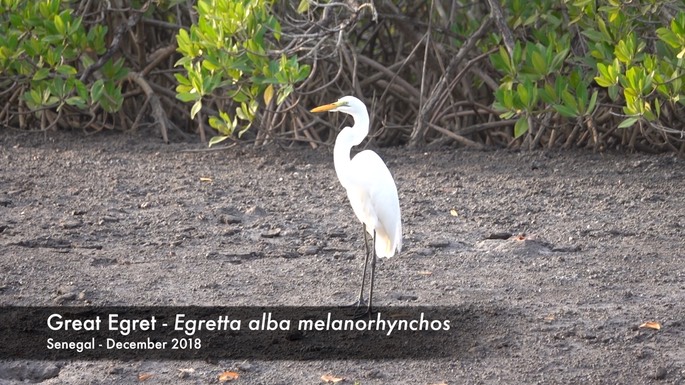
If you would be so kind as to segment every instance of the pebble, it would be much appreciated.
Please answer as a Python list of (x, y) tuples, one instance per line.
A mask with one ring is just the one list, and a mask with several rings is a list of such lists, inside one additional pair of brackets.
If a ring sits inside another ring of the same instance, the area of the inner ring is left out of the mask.
[(63, 304), (64, 302), (73, 300), (77, 298), (77, 293), (73, 292), (71, 293), (67, 293), (60, 295), (59, 295), (53, 299), (53, 302), (57, 304)]
[(664, 367), (661, 367), (657, 368), (654, 374), (654, 379), (658, 380), (662, 380), (667, 376), (668, 372), (666, 368)]
[(219, 218), (219, 222), (222, 224), (237, 224), (242, 222), (242, 220), (240, 217), (233, 215), (221, 215)]
[(258, 206), (252, 206), (245, 211), (245, 214), (249, 215), (262, 216), (266, 215), (266, 210)]
[(107, 374), (114, 374), (114, 375), (123, 373), (123, 368), (119, 366), (114, 366), (109, 369)]
[(111, 223), (118, 222), (119, 220), (119, 218), (113, 216), (105, 215), (99, 220), (98, 224), (101, 225), (105, 223)]
[(415, 254), (421, 256), (428, 256), (433, 254), (433, 253), (432, 249), (428, 248), (420, 248), (415, 250)]
[(486, 236), (485, 239), (494, 240), (504, 240), (509, 239), (512, 235), (512, 233), (506, 232), (493, 232)]
[(366, 375), (367, 378), (374, 379), (381, 379), (385, 377), (385, 374), (381, 371), (378, 369), (371, 369)]
[(264, 238), (274, 238), (279, 236), (281, 232), (281, 229), (279, 228), (276, 228), (268, 230), (260, 235)]
[(302, 255), (314, 255), (318, 253), (319, 249), (317, 246), (302, 246), (296, 251)]
[(13, 383), (38, 383), (58, 376), (60, 371), (59, 367), (53, 363), (39, 362), (16, 362), (11, 361), (0, 363), (0, 379), (4, 382), (10, 383), (9, 379), (18, 381)]
[(402, 301), (414, 301), (418, 299), (418, 296), (414, 295), (406, 294), (399, 294), (395, 297), (399, 300)]
[(62, 228), (67, 229), (72, 229), (77, 228), (82, 226), (84, 224), (79, 220), (66, 220), (61, 223)]
[(434, 248), (441, 248), (448, 247), (450, 244), (449, 240), (433, 240), (428, 243), (428, 246)]

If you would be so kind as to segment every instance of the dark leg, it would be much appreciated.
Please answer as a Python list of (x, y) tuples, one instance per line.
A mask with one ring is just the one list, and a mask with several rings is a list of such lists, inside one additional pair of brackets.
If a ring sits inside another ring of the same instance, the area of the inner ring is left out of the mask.
[(376, 233), (374, 229), (373, 238), (372, 252), (373, 254), (371, 262), (371, 268), (370, 287), (369, 300), (367, 314), (370, 316), (372, 313), (372, 305), (375, 271), (377, 258), (375, 248)]
[[(358, 305), (354, 315), (354, 319), (359, 319), (371, 316), (373, 311), (372, 307), (373, 293), (373, 289), (374, 283), (376, 262), (377, 258), (375, 250), (375, 244), (376, 234), (375, 229), (373, 235), (372, 247), (371, 254), (372, 252), (371, 267), (370, 285), (369, 300), (368, 307), (364, 310), (360, 309), (362, 302)], [(368, 264), (368, 259), (369, 253), (368, 246), (368, 242), (364, 242), (367, 244), (366, 252), (367, 250), (367, 261), (365, 261), (364, 276), (366, 275), (366, 267)], [(363, 295), (363, 284), (362, 287), (362, 291), (361, 295)], [(362, 299), (360, 296), (360, 302)]]
[(365, 224), (362, 224), (362, 228), (364, 237), (365, 255), (364, 267), (363, 272), (358, 302), (356, 303), (357, 307), (362, 306), (364, 303), (363, 295), (364, 295), (365, 278), (367, 270), (368, 261), (369, 257), (368, 238)]
[(344, 307), (354, 308), (355, 314), (359, 313), (360, 308), (365, 305), (364, 292), (367, 268), (368, 265), (369, 255), (368, 238), (365, 224), (362, 224), (362, 228), (364, 237), (365, 255), (364, 265), (362, 278), (360, 286), (360, 290), (358, 300), (350, 305)]

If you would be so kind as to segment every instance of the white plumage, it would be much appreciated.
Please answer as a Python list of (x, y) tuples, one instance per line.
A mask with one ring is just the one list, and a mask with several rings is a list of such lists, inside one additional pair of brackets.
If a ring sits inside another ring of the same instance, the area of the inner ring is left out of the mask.
[[(376, 256), (388, 258), (401, 251), (402, 237), (401, 215), (397, 190), (393, 177), (382, 159), (373, 151), (365, 150), (350, 159), (351, 148), (361, 143), (369, 132), (369, 116), (365, 106), (357, 97), (345, 96), (336, 102), (315, 108), (311, 112), (336, 111), (347, 113), (353, 117), (355, 124), (351, 127), (345, 127), (337, 136), (334, 149), (334, 164), (338, 178), (345, 189), (356, 217), (364, 224), (365, 231), (372, 236), (374, 254), (372, 266), (368, 312), (370, 312), (372, 298)], [(367, 252), (358, 305), (363, 304), (363, 290), (367, 264), (369, 256)]]

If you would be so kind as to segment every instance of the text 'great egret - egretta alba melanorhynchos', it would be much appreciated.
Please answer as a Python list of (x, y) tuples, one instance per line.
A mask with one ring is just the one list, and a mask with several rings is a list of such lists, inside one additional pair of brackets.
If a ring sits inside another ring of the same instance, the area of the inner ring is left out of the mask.
[[(359, 297), (356, 305), (359, 309), (363, 304), (364, 286), (369, 256), (372, 252), (369, 298), (367, 313), (371, 314), (376, 261), (376, 257), (392, 257), (396, 251), (400, 253), (402, 242), (401, 216), (397, 189), (392, 176), (386, 165), (376, 153), (366, 149), (350, 159), (350, 152), (352, 147), (360, 144), (369, 132), (369, 117), (365, 104), (353, 96), (346, 96), (333, 103), (314, 108), (311, 112), (335, 111), (347, 113), (353, 117), (355, 124), (351, 127), (345, 127), (337, 136), (334, 149), (334, 163), (337, 176), (340, 182), (345, 189), (354, 212), (363, 225), (366, 256)], [(371, 235), (373, 243), (370, 254), (367, 233)]]

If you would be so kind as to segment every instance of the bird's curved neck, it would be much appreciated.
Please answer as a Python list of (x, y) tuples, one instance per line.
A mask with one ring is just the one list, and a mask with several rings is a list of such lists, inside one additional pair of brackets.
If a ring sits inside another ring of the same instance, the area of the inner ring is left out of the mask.
[(349, 164), (351, 163), (350, 152), (352, 147), (361, 143), (368, 134), (369, 130), (369, 117), (367, 111), (361, 113), (352, 115), (354, 122), (354, 126), (344, 128), (337, 136), (334, 148), (334, 164), (337, 175), (342, 184), (346, 187), (346, 183), (351, 177), (350, 173), (355, 172), (350, 169)]

